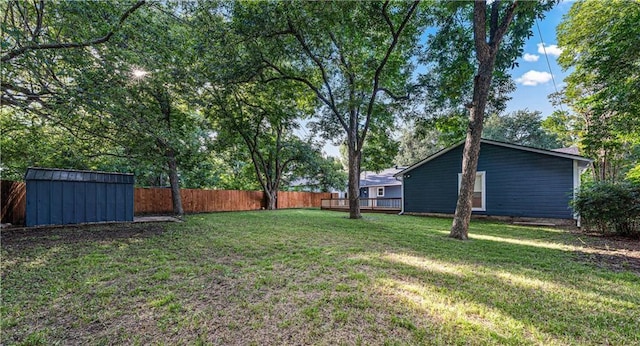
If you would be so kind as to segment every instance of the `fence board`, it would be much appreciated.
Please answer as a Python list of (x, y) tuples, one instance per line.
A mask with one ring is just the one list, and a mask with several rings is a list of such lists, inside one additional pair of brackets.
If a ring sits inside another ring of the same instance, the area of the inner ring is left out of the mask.
[(25, 223), (26, 205), (26, 186), (24, 182), (4, 181), (0, 181), (0, 190), (1, 208), (0, 223), (10, 223), (16, 225), (22, 225)]

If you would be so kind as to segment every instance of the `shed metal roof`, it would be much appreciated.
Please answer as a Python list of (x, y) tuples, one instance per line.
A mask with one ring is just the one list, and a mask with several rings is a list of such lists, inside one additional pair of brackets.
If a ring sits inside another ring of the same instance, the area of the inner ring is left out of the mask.
[(127, 184), (134, 184), (134, 175), (130, 173), (107, 172), (61, 169), (47, 168), (29, 167), (25, 175), (25, 181), (39, 180), (56, 181), (96, 182), (104, 183)]

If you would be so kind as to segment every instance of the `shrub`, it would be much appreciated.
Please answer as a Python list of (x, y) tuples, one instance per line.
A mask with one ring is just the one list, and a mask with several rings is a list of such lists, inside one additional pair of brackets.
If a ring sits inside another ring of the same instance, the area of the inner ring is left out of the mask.
[(608, 182), (595, 182), (585, 186), (578, 192), (573, 202), (573, 208), (580, 214), (586, 228), (605, 234), (617, 234), (627, 236), (640, 237), (640, 183), (633, 181), (625, 181), (616, 183)]

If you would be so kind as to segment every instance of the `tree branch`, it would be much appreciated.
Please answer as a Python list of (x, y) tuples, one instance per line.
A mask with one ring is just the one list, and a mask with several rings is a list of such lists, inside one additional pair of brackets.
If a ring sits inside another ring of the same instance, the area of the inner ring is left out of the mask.
[[(500, 25), (495, 31), (495, 36), (491, 35), (489, 44), (491, 47), (494, 51), (503, 38), (507, 30), (515, 15), (515, 9), (517, 8), (518, 4), (517, 0), (515, 0), (507, 9), (504, 17)], [(498, 22), (498, 14), (496, 13), (495, 21)], [(495, 20), (492, 18), (492, 22)], [(492, 15), (493, 18), (493, 12)]]
[(474, 1), (474, 18), (473, 22), (478, 24), (474, 24), (474, 41), (477, 55), (476, 58), (479, 61), (486, 61), (489, 54), (489, 46), (486, 41), (486, 1)]
[(388, 17), (387, 9), (389, 5), (389, 1), (387, 0), (383, 5), (382, 9), (382, 13), (385, 20), (385, 21), (389, 27), (390, 31), (391, 31), (392, 35), (395, 35), (395, 30), (392, 22), (389, 16)]
[[(370, 120), (372, 115), (376, 97), (379, 90), (380, 77), (393, 51), (397, 45), (402, 32), (408, 23), (413, 14), (416, 10), (419, 3), (419, 0), (414, 1), (402, 20), (401, 23), (396, 32), (392, 32), (392, 41), (387, 50), (383, 58), (375, 72), (374, 79), (374, 83), (366, 112), (366, 117), (362, 134), (357, 143), (358, 148), (362, 148), (367, 133)], [(386, 6), (383, 10), (383, 16), (389, 16), (386, 12)]]
[(267, 82), (281, 79), (297, 81), (305, 85), (312, 90), (321, 101), (331, 109), (338, 119), (342, 127), (347, 131), (348, 127), (343, 116), (340, 115), (339, 111), (336, 107), (335, 103), (333, 103), (312, 83), (308, 79), (300, 77), (288, 75), (274, 64), (263, 58), (263, 62), (276, 71), (282, 78), (271, 78), (264, 81)]
[(378, 91), (382, 91), (384, 92), (395, 101), (405, 101), (410, 99), (410, 94), (409, 94), (402, 96), (398, 96), (388, 89), (383, 87), (379, 87), (378, 90)]
[(115, 32), (130, 15), (145, 3), (145, 0), (140, 0), (125, 12), (123, 13), (118, 22), (105, 36), (84, 42), (74, 43), (61, 43), (37, 44), (28, 45), (10, 51), (4, 55), (0, 60), (2, 62), (7, 62), (29, 51), (37, 50), (58, 49), (80, 48), (99, 44), (107, 42), (112, 37)]
[[(313, 54), (310, 48), (302, 36), (295, 28), (292, 23), (288, 17), (287, 22), (289, 28), (292, 32), (297, 41), (302, 45), (303, 50), (308, 57), (311, 58), (316, 65), (319, 69), (321, 73), (324, 84), (327, 89), (328, 97), (332, 105), (335, 105), (335, 101), (326, 71), (322, 63), (315, 54)], [(341, 114), (338, 112), (334, 112), (337, 117), (341, 117)], [(333, 106), (332, 110), (335, 108)]]

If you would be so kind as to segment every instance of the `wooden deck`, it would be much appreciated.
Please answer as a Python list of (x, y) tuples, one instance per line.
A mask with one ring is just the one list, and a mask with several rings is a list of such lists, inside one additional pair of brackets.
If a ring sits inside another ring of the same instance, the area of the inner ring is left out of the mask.
[[(363, 212), (373, 212), (394, 214), (401, 211), (402, 202), (402, 198), (360, 198), (360, 210)], [(321, 209), (325, 210), (348, 211), (349, 209), (349, 199), (321, 199)]]

